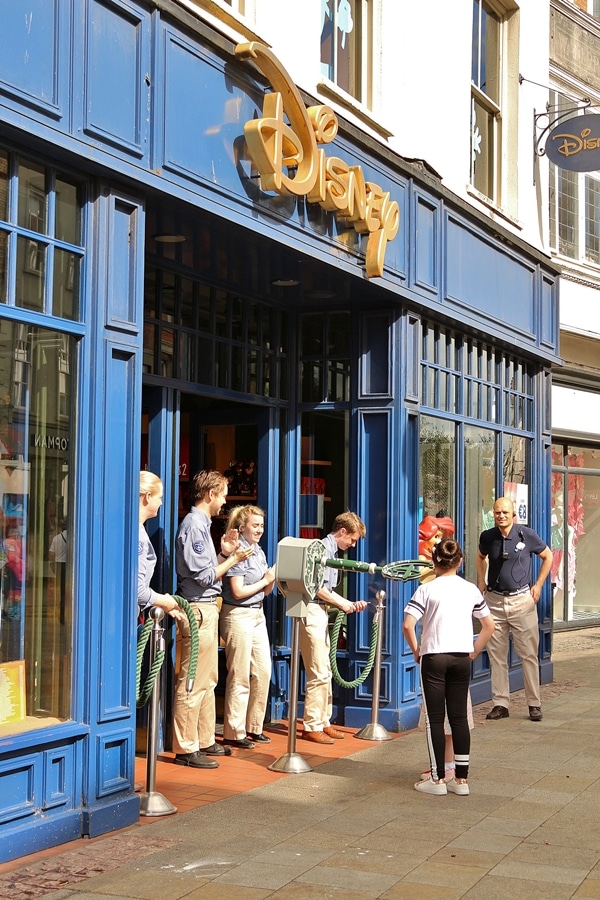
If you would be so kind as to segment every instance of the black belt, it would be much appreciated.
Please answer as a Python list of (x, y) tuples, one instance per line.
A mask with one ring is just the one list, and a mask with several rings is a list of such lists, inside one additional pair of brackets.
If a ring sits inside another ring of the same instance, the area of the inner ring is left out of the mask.
[(209, 604), (213, 604), (217, 602), (217, 597), (206, 600), (189, 600), (188, 602), (193, 605)]
[(498, 595), (507, 596), (516, 596), (520, 594), (525, 593), (530, 591), (530, 586), (526, 585), (516, 590), (512, 591), (490, 590), (490, 592)]
[(223, 605), (227, 605), (234, 608), (243, 609), (262, 609), (263, 604), (262, 601), (258, 603), (250, 605), (239, 604), (235, 603), (230, 603), (226, 601), (223, 601)]

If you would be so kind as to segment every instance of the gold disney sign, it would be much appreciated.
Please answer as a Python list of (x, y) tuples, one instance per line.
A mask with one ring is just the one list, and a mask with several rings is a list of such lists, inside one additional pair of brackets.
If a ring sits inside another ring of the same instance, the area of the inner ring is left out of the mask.
[(325, 105), (306, 108), (294, 83), (275, 55), (263, 44), (252, 42), (237, 45), (235, 53), (242, 59), (252, 58), (275, 89), (264, 96), (263, 117), (245, 122), (244, 133), (250, 157), (260, 176), (263, 189), (285, 195), (305, 196), (310, 203), (317, 203), (326, 211), (334, 212), (339, 219), (353, 226), (358, 234), (368, 234), (366, 254), (366, 274), (369, 278), (382, 276), (386, 246), (397, 234), (400, 222), (399, 206), (381, 186), (365, 180), (362, 166), (349, 164), (336, 156), (328, 156), (316, 145), (330, 143), (337, 135), (338, 121), (332, 109)]

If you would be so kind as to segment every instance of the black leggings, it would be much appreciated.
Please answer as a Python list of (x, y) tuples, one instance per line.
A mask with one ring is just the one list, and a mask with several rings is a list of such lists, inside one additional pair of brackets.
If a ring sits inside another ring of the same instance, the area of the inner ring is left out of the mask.
[(467, 701), (471, 667), (469, 653), (425, 654), (421, 659), (421, 676), (426, 716), (426, 730), (432, 777), (437, 780), (444, 777), (445, 740), (444, 723), (446, 711), (451, 728), (455, 757), (455, 774), (457, 778), (468, 778), (470, 743), (470, 733), (467, 717)]

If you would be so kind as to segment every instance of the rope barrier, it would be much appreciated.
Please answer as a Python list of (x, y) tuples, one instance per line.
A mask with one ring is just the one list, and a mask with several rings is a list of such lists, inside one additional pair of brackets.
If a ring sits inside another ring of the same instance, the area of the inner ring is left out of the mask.
[[(136, 704), (137, 708), (143, 707), (151, 697), (155, 681), (164, 661), (165, 655), (164, 640), (161, 648), (157, 650), (155, 657), (142, 687), (140, 688), (142, 666), (146, 646), (155, 623), (152, 618), (148, 617), (138, 637), (136, 660)], [(196, 674), (199, 651), (198, 627), (193, 609), (186, 599), (177, 595), (172, 595), (174, 599), (187, 615), (190, 628), (191, 649), (188, 673), (188, 692), (191, 691)]]
[(339, 634), (345, 615), (343, 611), (339, 610), (335, 618), (331, 634), (330, 643), (330, 659), (332, 674), (338, 684), (343, 687), (351, 689), (356, 687), (363, 683), (369, 675), (372, 669), (376, 655), (379, 624), (377, 618), (374, 618), (372, 623), (370, 647), (366, 665), (359, 677), (351, 682), (344, 680), (340, 674), (337, 663), (337, 649)]

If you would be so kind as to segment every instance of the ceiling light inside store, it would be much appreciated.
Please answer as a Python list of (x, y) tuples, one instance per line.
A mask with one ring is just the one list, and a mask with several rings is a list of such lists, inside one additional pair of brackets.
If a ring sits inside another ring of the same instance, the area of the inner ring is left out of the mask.
[(316, 290), (309, 292), (306, 296), (311, 299), (316, 299), (320, 300), (333, 299), (336, 295), (335, 291), (331, 290)]
[(299, 280), (292, 278), (279, 278), (272, 281), (272, 284), (275, 286), (290, 287), (299, 285)]
[(168, 243), (173, 244), (186, 242), (187, 238), (183, 235), (179, 234), (174, 234), (165, 233), (161, 234), (156, 234), (152, 236), (155, 241), (161, 243)]

